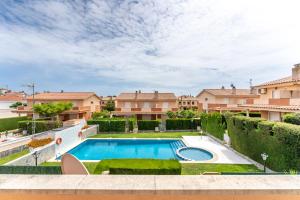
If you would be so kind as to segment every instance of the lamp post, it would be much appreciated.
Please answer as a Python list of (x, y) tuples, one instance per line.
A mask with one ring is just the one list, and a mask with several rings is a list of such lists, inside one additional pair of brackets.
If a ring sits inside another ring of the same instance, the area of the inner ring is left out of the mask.
[(35, 152), (31, 155), (34, 157), (35, 161), (35, 166), (38, 166), (38, 157), (40, 156), (40, 152), (36, 151), (33, 151)]
[(32, 94), (33, 98), (32, 103), (32, 135), (36, 134), (35, 133), (35, 127), (36, 129), (35, 122), (35, 116), (34, 112), (35, 98), (35, 84), (33, 83), (31, 84), (27, 84), (23, 86), (33, 89), (32, 90)]
[(261, 156), (264, 162), (264, 172), (266, 172), (266, 161), (268, 157), (268, 154), (264, 153), (262, 153)]

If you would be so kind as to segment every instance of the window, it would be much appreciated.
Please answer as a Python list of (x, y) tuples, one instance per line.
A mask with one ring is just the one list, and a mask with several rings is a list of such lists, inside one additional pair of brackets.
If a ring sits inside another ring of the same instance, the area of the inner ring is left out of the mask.
[(169, 107), (169, 103), (167, 102), (163, 102), (162, 108), (163, 107), (164, 108), (168, 108)]
[(192, 101), (192, 105), (194, 105), (194, 101)]
[(129, 102), (125, 102), (124, 105), (125, 108), (131, 108), (131, 103)]
[(224, 104), (229, 104), (229, 98), (224, 98)]
[(95, 102), (92, 101), (89, 103), (93, 104)]
[(190, 102), (187, 102), (188, 105), (190, 105)]
[(150, 108), (150, 103), (148, 102), (144, 102), (143, 108)]
[(183, 102), (179, 101), (179, 105), (180, 104)]
[(208, 101), (208, 98), (205, 98), (205, 101)]

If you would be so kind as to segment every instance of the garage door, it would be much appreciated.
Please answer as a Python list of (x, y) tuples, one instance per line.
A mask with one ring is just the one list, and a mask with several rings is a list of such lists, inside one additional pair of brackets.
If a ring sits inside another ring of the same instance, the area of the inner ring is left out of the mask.
[(269, 112), (269, 120), (272, 121), (281, 121), (280, 113), (278, 112)]

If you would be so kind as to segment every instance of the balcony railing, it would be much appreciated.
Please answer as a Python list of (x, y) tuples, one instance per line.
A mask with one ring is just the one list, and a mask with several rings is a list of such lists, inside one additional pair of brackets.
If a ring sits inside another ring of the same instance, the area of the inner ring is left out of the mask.
[(286, 106), (290, 105), (290, 99), (286, 98), (282, 98), (278, 99), (269, 99), (269, 105), (275, 105)]
[(115, 111), (118, 112), (166, 112), (170, 110), (175, 111), (179, 110), (176, 108), (122, 108), (118, 107), (120, 108), (115, 108)]

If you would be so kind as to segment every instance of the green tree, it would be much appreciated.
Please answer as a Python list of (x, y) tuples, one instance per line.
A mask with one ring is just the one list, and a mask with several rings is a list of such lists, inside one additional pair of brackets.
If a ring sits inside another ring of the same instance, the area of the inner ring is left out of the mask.
[(12, 104), (11, 103), (10, 108), (16, 108), (20, 106), (25, 106), (28, 104), (20, 102), (16, 102)]
[(110, 112), (114, 111), (115, 109), (115, 104), (113, 100), (109, 100), (106, 104), (106, 107), (105, 105), (104, 110), (106, 110)]
[(63, 112), (69, 110), (73, 107), (73, 104), (70, 102), (57, 102), (59, 103), (54, 103), (38, 104), (33, 106), (34, 112), (35, 112), (41, 115), (46, 117), (50, 117), (53, 119), (56, 117), (58, 121), (58, 115)]
[(172, 111), (169, 111), (165, 114), (167, 114), (168, 118), (172, 119), (177, 118), (177, 113)]
[(110, 112), (106, 110), (104, 110), (100, 112), (96, 112), (92, 114), (92, 118), (94, 119), (109, 118), (110, 116)]

